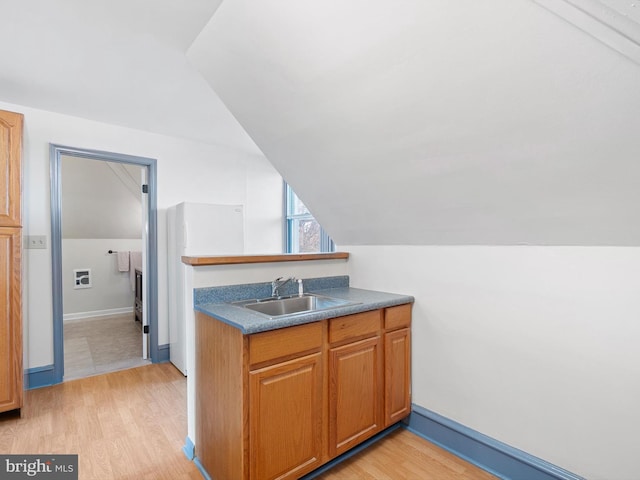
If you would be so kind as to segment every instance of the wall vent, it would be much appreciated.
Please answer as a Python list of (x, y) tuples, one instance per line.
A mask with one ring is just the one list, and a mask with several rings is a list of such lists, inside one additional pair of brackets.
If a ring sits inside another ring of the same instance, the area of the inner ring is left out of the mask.
[(74, 285), (74, 289), (89, 288), (92, 286), (91, 281), (91, 269), (87, 268), (82, 269), (74, 269), (73, 271)]

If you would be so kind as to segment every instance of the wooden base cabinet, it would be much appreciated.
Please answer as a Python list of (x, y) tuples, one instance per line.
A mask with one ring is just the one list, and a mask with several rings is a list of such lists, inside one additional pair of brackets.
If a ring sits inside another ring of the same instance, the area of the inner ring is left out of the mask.
[(250, 473), (250, 478), (279, 479), (298, 478), (302, 472), (308, 472), (320, 466), (322, 461), (322, 357), (320, 352), (250, 372)]
[(21, 295), (21, 264), (20, 260), (21, 238), (21, 228), (0, 227), (0, 290), (2, 297), (0, 304), (4, 306), (0, 310), (0, 412), (22, 408), (23, 389), (22, 352), (22, 326), (20, 321), (22, 312)]
[(238, 330), (200, 312), (196, 312), (196, 455), (213, 480), (272, 480), (298, 479), (410, 414), (410, 338), (411, 304), (393, 307), (245, 336)]
[(21, 159), (23, 115), (0, 110), (0, 412), (22, 408), (23, 396), (22, 300), (21, 296), (22, 284), (21, 264), (22, 252), (21, 205)]
[(329, 453), (333, 458), (345, 452), (381, 430), (381, 417), (383, 401), (382, 352), (380, 330), (383, 310), (378, 310), (329, 320), (329, 336), (331, 344), (329, 351), (329, 429), (330, 444)]
[(385, 309), (384, 321), (385, 369), (385, 418), (384, 423), (385, 427), (392, 425), (410, 414), (411, 408), (411, 305), (407, 304)]

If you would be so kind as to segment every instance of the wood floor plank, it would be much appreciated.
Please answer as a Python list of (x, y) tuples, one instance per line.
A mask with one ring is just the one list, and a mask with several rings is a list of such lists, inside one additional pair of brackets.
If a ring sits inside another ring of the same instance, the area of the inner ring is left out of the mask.
[(478, 480), (495, 480), (496, 477), (416, 435), (405, 429), (401, 428), (356, 455), (333, 468), (328, 472), (318, 477), (322, 480)]
[(71, 381), (50, 387), (27, 391), (21, 418), (14, 415), (0, 415), (0, 452), (18, 454), (79, 454), (79, 478), (83, 480), (172, 479), (202, 479), (196, 466), (186, 458), (181, 450), (186, 434), (186, 379), (171, 363), (145, 366)]

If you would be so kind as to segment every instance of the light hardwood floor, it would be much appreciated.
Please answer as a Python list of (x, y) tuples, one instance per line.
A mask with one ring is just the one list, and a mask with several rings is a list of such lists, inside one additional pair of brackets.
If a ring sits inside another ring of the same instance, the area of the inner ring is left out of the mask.
[(202, 478), (196, 466), (185, 457), (181, 450), (186, 436), (186, 379), (171, 363), (152, 365), (84, 378), (26, 392), (22, 418), (0, 415), (0, 452), (12, 454), (79, 454), (79, 478), (83, 480), (139, 479), (146, 480), (182, 480)]
[[(201, 480), (202, 476), (194, 464), (185, 457), (181, 450), (186, 436), (186, 378), (170, 363), (145, 366), (71, 381), (50, 387), (27, 391), (22, 416), (0, 414), (0, 454), (79, 454), (79, 480)], [(319, 477), (324, 480), (490, 480), (494, 477), (404, 429), (400, 429)]]
[(142, 360), (142, 335), (139, 321), (135, 322), (132, 314), (128, 314), (64, 321), (64, 381), (150, 364), (148, 360)]
[(345, 480), (349, 479), (358, 480), (496, 480), (496, 477), (414, 434), (408, 430), (400, 428), (356, 455), (333, 468), (317, 478), (323, 480)]

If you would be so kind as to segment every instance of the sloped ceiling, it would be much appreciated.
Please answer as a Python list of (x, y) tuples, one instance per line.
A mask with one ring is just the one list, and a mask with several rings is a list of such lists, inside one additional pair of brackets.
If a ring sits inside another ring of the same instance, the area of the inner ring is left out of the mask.
[(184, 52), (219, 6), (221, 0), (30, 0), (26, 1), (0, 0), (0, 100), (7, 102), (147, 131), (229, 146), (255, 153), (259, 150), (202, 77), (187, 60)]
[(225, 0), (186, 53), (236, 118), (339, 244), (447, 244), (640, 245), (640, 66), (530, 0), (450, 1), (446, 0), (393, 2), (374, 0), (275, 1)]

